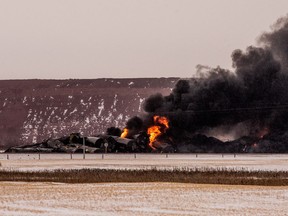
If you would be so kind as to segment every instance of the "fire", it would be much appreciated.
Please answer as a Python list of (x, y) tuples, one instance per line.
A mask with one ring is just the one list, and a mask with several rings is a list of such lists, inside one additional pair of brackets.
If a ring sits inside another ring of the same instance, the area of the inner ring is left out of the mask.
[(149, 127), (147, 132), (149, 135), (149, 145), (152, 149), (156, 149), (153, 147), (153, 143), (156, 139), (161, 133), (160, 128), (160, 126), (152, 126), (150, 127)]
[(163, 116), (154, 116), (153, 119), (154, 119), (154, 123), (158, 122), (160, 124), (164, 125), (166, 128), (167, 130), (169, 127), (169, 122), (167, 118)]
[(156, 141), (157, 137), (166, 132), (166, 131), (169, 127), (169, 122), (168, 118), (167, 118), (163, 116), (155, 116), (153, 117), (154, 123), (154, 125), (148, 128), (147, 133), (149, 136), (149, 146), (153, 149), (155, 149), (153, 145), (154, 142)]
[(124, 130), (121, 135), (121, 138), (126, 138), (128, 134), (129, 130), (126, 128), (124, 128)]

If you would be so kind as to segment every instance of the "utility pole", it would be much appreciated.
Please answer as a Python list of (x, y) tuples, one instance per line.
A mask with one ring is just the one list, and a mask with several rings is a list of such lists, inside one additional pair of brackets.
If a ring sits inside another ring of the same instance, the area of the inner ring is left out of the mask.
[(86, 151), (85, 146), (85, 138), (83, 134), (83, 159), (85, 159), (85, 155)]

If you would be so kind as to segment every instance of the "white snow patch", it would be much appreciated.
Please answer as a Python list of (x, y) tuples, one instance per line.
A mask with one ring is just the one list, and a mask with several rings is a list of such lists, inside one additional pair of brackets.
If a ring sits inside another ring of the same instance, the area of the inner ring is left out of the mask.
[(139, 101), (139, 106), (138, 110), (140, 113), (142, 106), (143, 101), (144, 103), (145, 98), (140, 98)]
[(101, 116), (101, 114), (103, 111), (105, 107), (104, 104), (104, 99), (101, 99), (100, 103), (99, 101), (98, 110), (99, 108), (98, 116)]
[(70, 115), (76, 112), (77, 112), (77, 108), (73, 108), (75, 109), (71, 112), (70, 111)]
[(116, 107), (117, 101), (118, 103), (117, 94), (115, 94), (114, 97), (113, 105), (111, 105), (111, 109), (115, 112), (117, 111)]
[(108, 116), (105, 118), (105, 121), (108, 122), (112, 122), (113, 116), (112, 112), (109, 112)]
[(27, 97), (25, 96), (23, 99), (23, 103), (25, 103), (27, 101)]

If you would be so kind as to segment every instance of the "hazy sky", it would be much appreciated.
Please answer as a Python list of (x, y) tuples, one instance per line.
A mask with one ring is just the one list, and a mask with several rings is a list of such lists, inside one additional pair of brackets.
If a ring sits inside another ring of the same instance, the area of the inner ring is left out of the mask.
[(197, 63), (214, 67), (219, 65), (225, 68), (231, 68), (231, 52), (237, 48), (244, 49), (249, 45), (254, 44), (261, 32), (269, 30), (271, 25), (281, 16), (287, 15), (288, 9), (288, 0), (170, 0), (0, 0), (0, 79), (18, 79), (43, 78), (47, 79), (72, 78), (94, 78), (113, 77), (117, 78), (132, 77), (193, 77)]

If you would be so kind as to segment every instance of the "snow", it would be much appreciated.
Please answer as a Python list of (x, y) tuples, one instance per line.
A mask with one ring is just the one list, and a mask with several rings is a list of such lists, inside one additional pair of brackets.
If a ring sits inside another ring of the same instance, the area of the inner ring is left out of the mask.
[(0, 192), (0, 215), (26, 215), (30, 216), (39, 215), (73, 215), (96, 215), (106, 216), (123, 215), (132, 216), (136, 215), (140, 216), (149, 215), (165, 215), (169, 216), (182, 215), (244, 215), (285, 215), (288, 209), (288, 187), (239, 186), (229, 185), (208, 185), (176, 183), (110, 183), (88, 184), (70, 184), (47, 182), (1, 182), (0, 187), (3, 188)]
[(140, 98), (139, 101), (139, 106), (138, 111), (140, 112), (142, 108), (142, 103), (144, 102), (145, 98)]
[[(61, 216), (68, 215), (137, 215), (141, 216), (148, 215), (220, 215), (285, 215), (288, 210), (288, 186), (279, 187), (259, 186), (223, 185), (210, 185), (179, 183), (118, 183), (70, 184), (50, 182), (0, 182), (0, 214), (9, 216), (16, 215), (57, 215)], [(6, 153), (0, 154), (1, 169), (16, 170), (42, 170), (96, 168), (105, 169), (147, 169), (202, 168), (228, 168), (254, 170), (287, 170), (288, 154), (177, 154), (136, 154), (136, 158), (131, 154), (104, 154), (102, 160), (102, 154), (87, 154), (84, 161), (82, 154), (73, 154), (70, 160), (70, 154), (41, 154), (41, 160), (37, 154), (10, 154), (8, 161)]]
[(71, 112), (70, 111), (70, 115), (71, 115), (76, 112), (77, 112), (77, 108), (73, 108), (75, 109)]
[(63, 117), (67, 112), (68, 110), (66, 108), (63, 112)]
[(113, 106), (112, 104), (111, 109), (113, 109), (113, 111), (118, 111), (116, 109), (117, 101), (118, 103), (117, 94), (115, 94), (114, 97)]
[(4, 108), (6, 106), (8, 99), (9, 98), (5, 98), (3, 106)]
[(55, 111), (53, 109), (50, 115), (51, 116), (55, 114)]
[(98, 111), (98, 116), (101, 116), (102, 111), (103, 113), (104, 107), (104, 99), (101, 99), (101, 100), (98, 105), (99, 113)]
[(80, 103), (84, 106), (88, 105), (87, 104), (83, 102), (85, 101), (82, 99), (81, 98)]
[(109, 111), (108, 115), (105, 119), (106, 122), (112, 122), (113, 116), (112, 112)]
[[(226, 154), (222, 156), (221, 154), (198, 154), (196, 158), (196, 154), (137, 154), (136, 160), (133, 154), (105, 154), (102, 160), (102, 154), (86, 154), (86, 160), (78, 160), (82, 158), (82, 154), (74, 154), (72, 161), (70, 158), (70, 154), (41, 154), (41, 160), (33, 161), (38, 158), (38, 154), (10, 154), (10, 160), (6, 160), (6, 154), (0, 154), (0, 158), (2, 165), (1, 169), (5, 169), (30, 170), (57, 169), (61, 168), (66, 169), (96, 168), (105, 169), (155, 169), (194, 168), (218, 168), (246, 170), (274, 170), (278, 171), (283, 170), (288, 171), (287, 161), (288, 159), (288, 154), (279, 155), (267, 154), (262, 155), (252, 154), (247, 155), (239, 154), (234, 158), (234, 154)], [(74, 121), (75, 125), (79, 123)]]
[(23, 103), (25, 103), (27, 101), (27, 97), (25, 96), (23, 99)]

